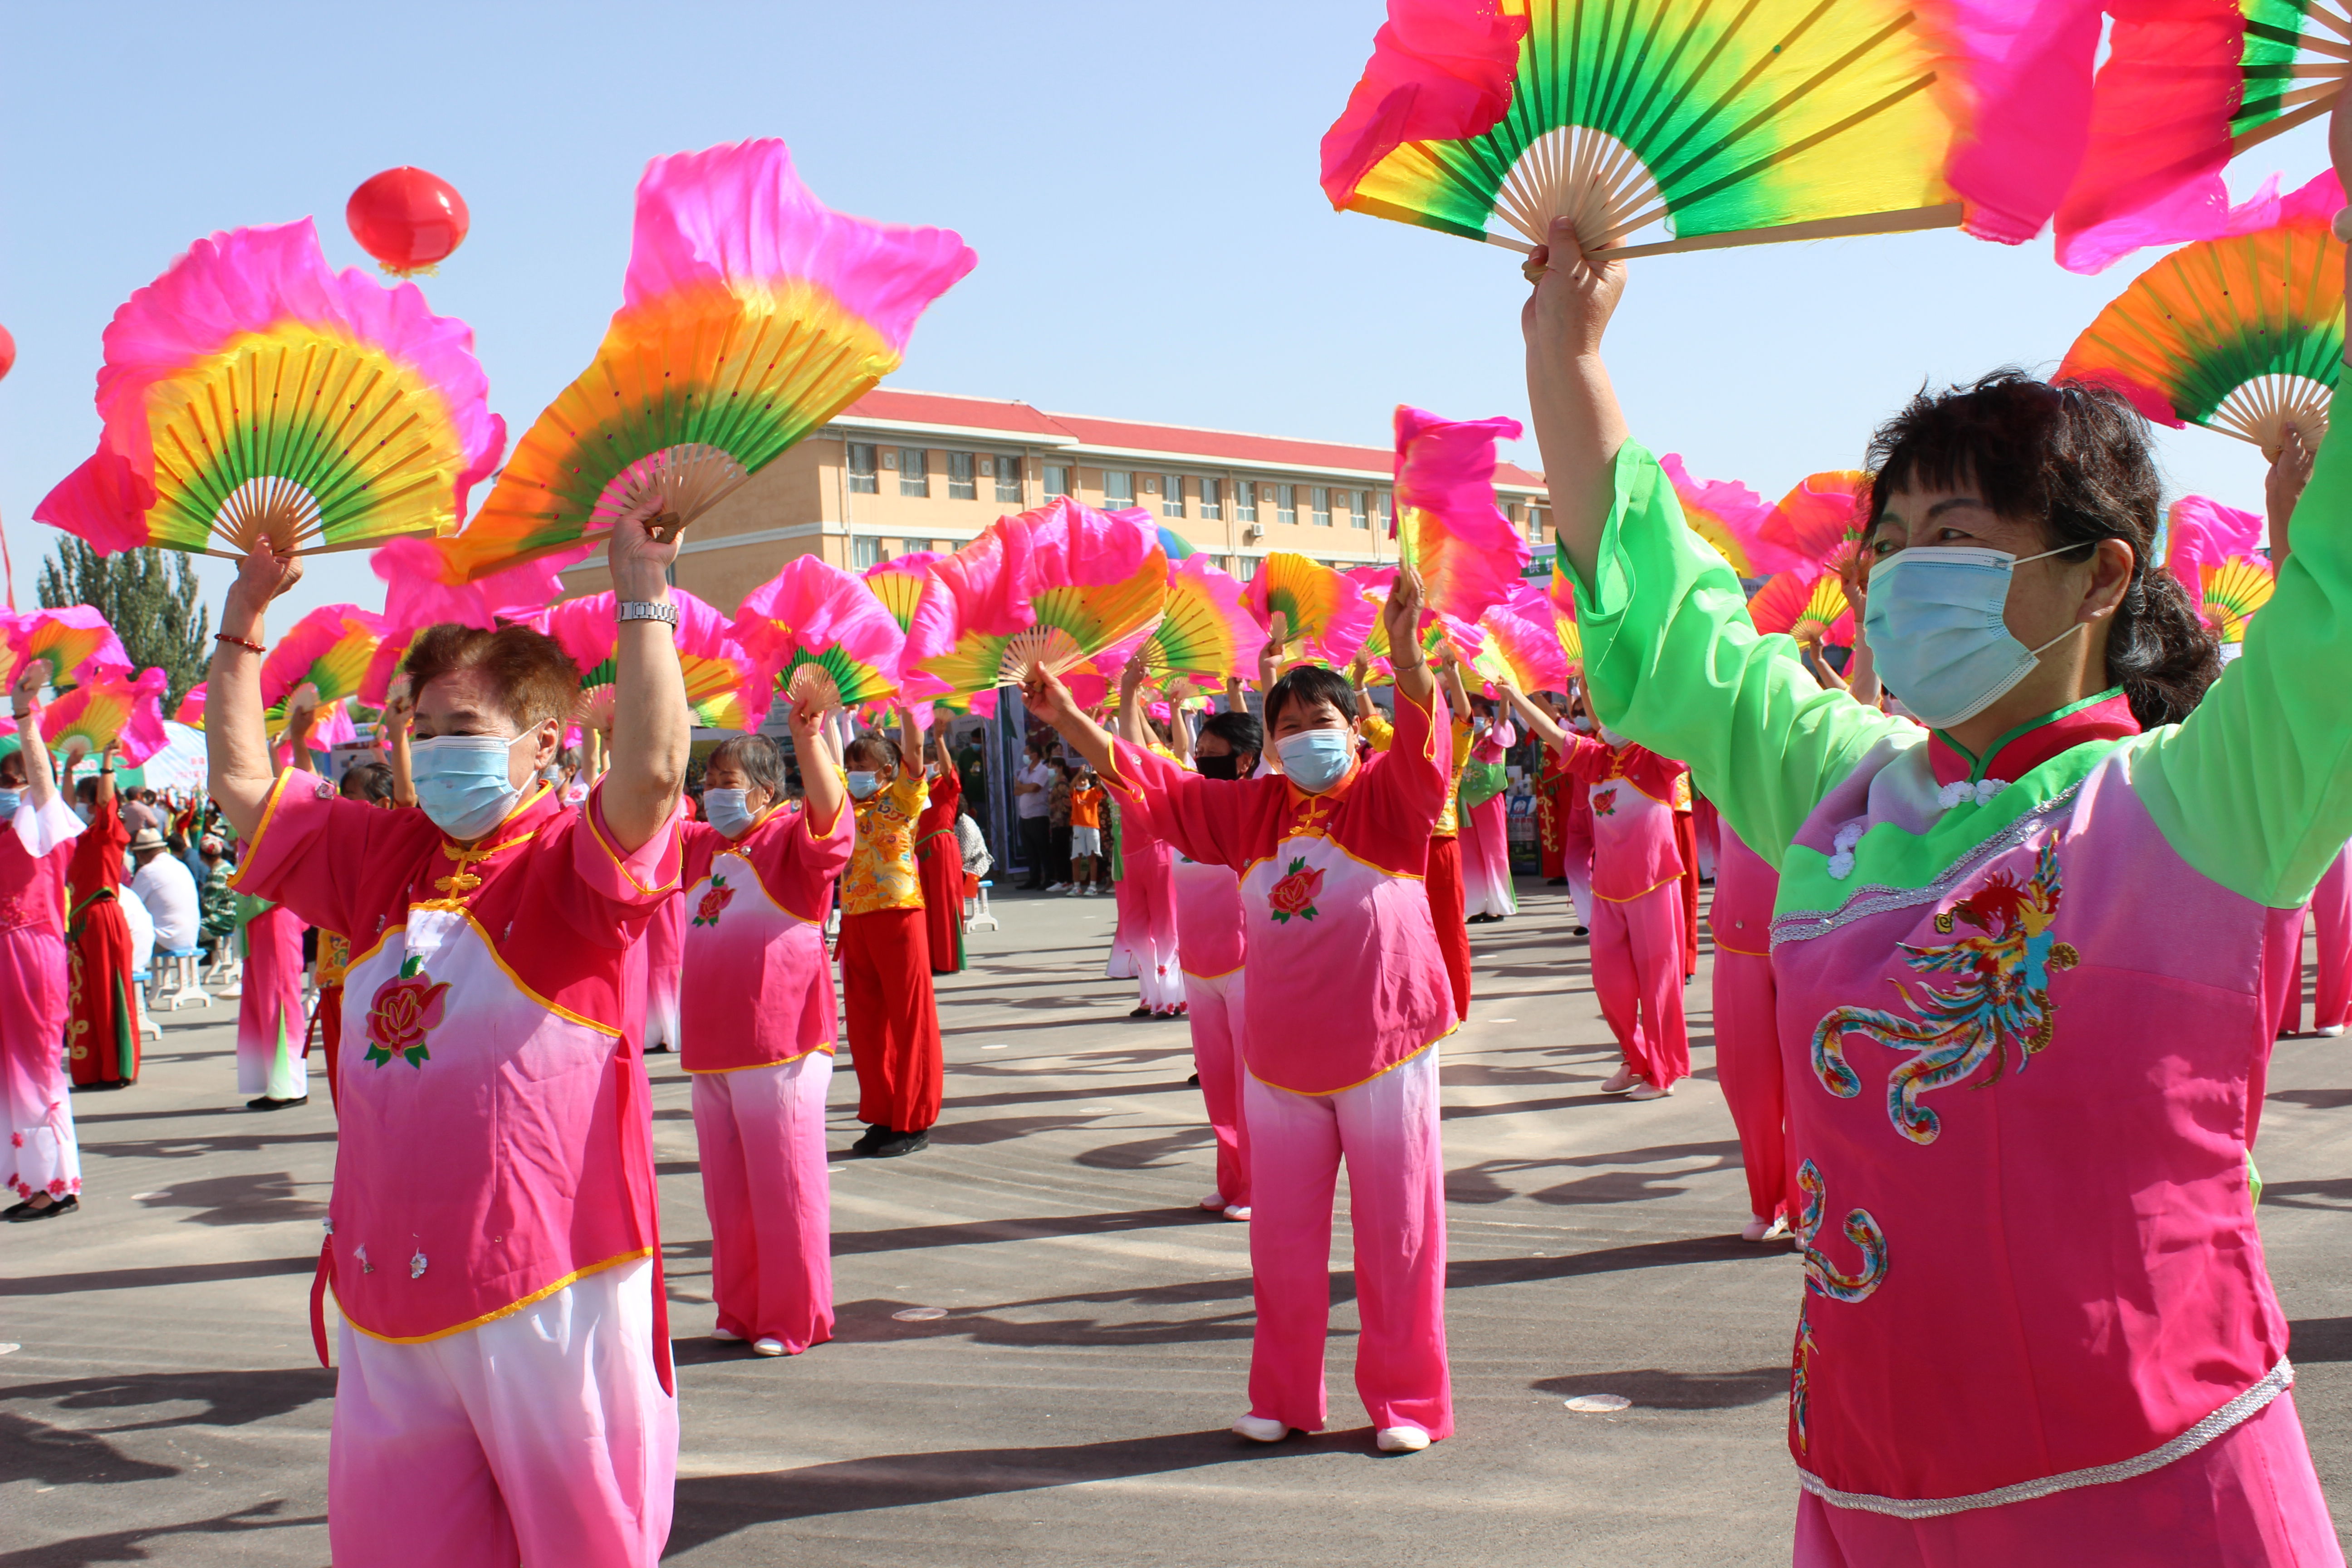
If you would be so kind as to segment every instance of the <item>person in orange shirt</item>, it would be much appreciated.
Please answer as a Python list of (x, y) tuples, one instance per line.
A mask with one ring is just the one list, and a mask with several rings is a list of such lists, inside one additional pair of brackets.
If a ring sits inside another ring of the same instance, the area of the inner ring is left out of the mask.
[(1107, 889), (1108, 877), (1101, 834), (1104, 791), (1090, 764), (1082, 764), (1071, 784), (1070, 805), (1072, 878), (1065, 896), (1093, 896)]
[[(856, 840), (841, 887), (843, 916), (838, 947), (848, 1043), (859, 1086), (859, 1118), (867, 1128), (852, 1147), (856, 1154), (891, 1158), (928, 1148), (928, 1131), (937, 1119), (943, 1094), (943, 1050), (933, 989), (923, 892), (913, 850), (914, 830), (929, 802), (928, 784), (920, 762), (908, 765), (898, 743), (876, 731), (851, 740), (845, 752), (847, 791), (855, 805)], [(902, 721), (901, 736), (915, 733), (911, 721)]]

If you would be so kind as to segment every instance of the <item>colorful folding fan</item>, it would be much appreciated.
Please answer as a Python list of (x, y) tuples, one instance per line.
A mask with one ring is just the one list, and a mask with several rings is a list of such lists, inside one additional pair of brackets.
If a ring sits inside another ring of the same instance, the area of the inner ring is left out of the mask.
[(592, 363), (527, 432), (463, 542), (472, 578), (604, 529), (646, 495), (659, 494), (658, 528), (678, 530), (897, 368), (918, 316), (975, 263), (973, 253), (950, 231), (872, 224), (825, 209), (797, 179), (783, 142), (768, 138), (654, 160), (640, 182), (625, 300)]
[(2139, 246), (2220, 237), (2236, 231), (2221, 170), (2235, 156), (2333, 108), (2352, 73), (2352, 12), (2339, 0), (2108, 0), (2113, 17), (2105, 61), (2098, 69), (2086, 153), (2057, 217), (2059, 261), (2073, 271), (2095, 272)]
[(88, 605), (24, 611), (0, 619), (0, 681), (12, 682), (25, 664), (37, 658), (49, 664), (49, 683), (58, 690), (77, 682), (104, 675), (129, 676), (132, 667), (119, 637), (101, 612)]
[[(1737, 244), (1948, 226), (1962, 222), (1964, 193), (1971, 232), (2015, 243), (2036, 233), (2063, 192), (2087, 107), (2097, 10), (2074, 5), (2059, 47), (2004, 54), (1998, 6), (1944, 24), (1899, 0), (1754, 0), (1728, 9), (1704, 0), (1654, 0), (1636, 9), (1563, 0), (1392, 0), (1363, 77), (1321, 144), (1322, 185), (1332, 205), (1525, 251), (1542, 242), (1555, 216), (1571, 216), (1583, 248), (1626, 258)], [(1622, 242), (1664, 220), (1672, 238), (1626, 247)], [(1991, 22), (1983, 39), (1966, 31), (1974, 20)]]
[[(699, 727), (740, 731), (755, 730), (766, 714), (770, 687), (760, 667), (731, 637), (726, 616), (684, 590), (672, 589), (670, 596), (679, 614), (677, 639), (688, 700)], [(614, 595), (607, 593), (557, 603), (542, 614), (538, 626), (561, 645), (583, 671), (578, 722), (608, 734), (613, 724), (617, 638)]]
[(2164, 566), (2194, 599), (2198, 595), (2203, 567), (2260, 548), (2266, 534), (2265, 519), (2199, 495), (2179, 498), (2168, 510), (2163, 537)]
[(1867, 520), (1869, 476), (1862, 471), (1838, 470), (1811, 474), (1798, 482), (1774, 507), (1757, 530), (1759, 552), (1790, 563), (1771, 569), (1778, 572), (1799, 568), (1828, 568), (1833, 570), (1852, 558), (1859, 546), (1861, 531)]
[(793, 703), (830, 708), (883, 700), (897, 693), (905, 633), (890, 611), (857, 575), (811, 554), (794, 558), (773, 578), (745, 596), (732, 626), (734, 639), (767, 675), (774, 690), (789, 696)]
[(2266, 559), (2254, 555), (2237, 555), (2201, 567), (2199, 584), (2205, 620), (2223, 644), (2242, 644), (2250, 620), (2271, 598), (2276, 587), (2275, 570)]
[(280, 706), (299, 687), (309, 685), (320, 706), (360, 695), (366, 676), (389, 628), (385, 619), (352, 604), (324, 605), (305, 616), (279, 640), (264, 659), (260, 677), (262, 700), (267, 706)]
[(200, 731), (205, 728), (205, 715), (207, 683), (198, 683), (184, 695), (173, 718), (175, 721)]
[(1667, 454), (1660, 458), (1660, 466), (1671, 483), (1687, 525), (1717, 550), (1739, 577), (1749, 580), (1797, 563), (1787, 552), (1759, 538), (1759, 530), (1775, 509), (1742, 482), (1728, 480), (1698, 480), (1692, 477), (1679, 454)]
[(1777, 574), (1767, 580), (1748, 602), (1749, 616), (1759, 633), (1785, 633), (1801, 643), (1822, 642), (1840, 647), (1853, 646), (1853, 618), (1841, 580), (1834, 571), (1807, 567)]
[(165, 670), (151, 667), (134, 680), (117, 670), (100, 670), (40, 710), (41, 732), (55, 750), (96, 755), (109, 742), (119, 739), (122, 742), (121, 762), (135, 767), (169, 744), (160, 707), (169, 686)]
[(1376, 607), (1346, 575), (1292, 552), (1272, 552), (1264, 558), (1244, 590), (1244, 604), (1262, 629), (1271, 633), (1276, 612), (1285, 617), (1284, 645), (1299, 657), (1345, 668), (1380, 621)]
[(1522, 426), (1507, 416), (1475, 421), (1447, 421), (1405, 405), (1393, 413), (1395, 520), (1392, 528), (1402, 560), (1421, 573), (1427, 609), (1475, 623), (1489, 606), (1507, 601), (1530, 557), (1528, 542), (1497, 505), (1493, 487), (1496, 439), (1517, 439)]
[(583, 541), (571, 548), (492, 567), (471, 578), (467, 574), (480, 564), (462, 534), (440, 538), (393, 540), (373, 552), (369, 566), (386, 584), (385, 617), (392, 625), (419, 626), (451, 622), (491, 630), (503, 622), (529, 621), (562, 594), (560, 572), (594, 552), (594, 542)]
[[(1372, 624), (1353, 658), (1363, 659), (1368, 668), (1385, 677), (1392, 673), (1387, 628), (1381, 614), (1395, 581), (1396, 567), (1371, 565), (1348, 569), (1341, 574), (1360, 591), (1372, 610)], [(1484, 645), (1485, 634), (1478, 626), (1450, 616), (1423, 612), (1420, 637), (1424, 658), (1433, 659), (1442, 652), (1449, 652), (1465, 665), (1473, 663)]]
[(456, 525), (470, 486), (495, 466), (504, 445), (504, 424), (486, 409), (487, 384), (465, 322), (432, 314), (413, 284), (386, 289), (357, 270), (330, 271), (309, 219), (295, 224), (227, 231), (197, 242), (156, 282), (134, 293), (107, 328), (97, 401), (105, 426), (98, 453), (52, 490), (35, 516), (81, 537), (101, 553), (148, 545), (239, 558), (265, 535), (282, 550), (321, 552), (368, 546), (397, 534), (444, 534)]
[(1553, 607), (1546, 593), (1531, 583), (1521, 582), (1506, 602), (1490, 607), (1479, 623), (1486, 642), (1471, 662), (1472, 668), (1489, 680), (1507, 678), (1521, 692), (1566, 691), (1569, 677), (1568, 663), (1556, 626)]
[(903, 634), (912, 629), (917, 608), (931, 581), (931, 565), (946, 557), (936, 552), (919, 551), (878, 563), (862, 573), (862, 581), (890, 614)]
[[(909, 660), (956, 694), (974, 693), (1021, 681), (1034, 664), (1059, 676), (1138, 639), (1156, 624), (1167, 595), (1168, 563), (1149, 514), (1139, 508), (1100, 512), (1066, 496), (1018, 516), (1001, 518), (971, 543), (930, 565), (937, 586), (924, 596), (908, 633)], [(916, 659), (915, 649), (944, 648)]]
[(1161, 681), (1180, 676), (1218, 685), (1251, 671), (1265, 635), (1243, 603), (1243, 585), (1201, 554), (1192, 554), (1174, 563), (1170, 571), (1167, 597), (1160, 621), (1139, 648), (1153, 676)]
[(2326, 201), (2297, 196), (2283, 205), (2281, 223), (2261, 232), (2183, 246), (2142, 273), (2076, 338), (2056, 378), (2104, 383), (2125, 394), (2149, 418), (2175, 427), (2191, 422), (2253, 443), (2273, 460), (2290, 426), (2317, 447), (2344, 353), (2346, 246), (2330, 232), (2330, 219), (2343, 199), (2339, 190)]

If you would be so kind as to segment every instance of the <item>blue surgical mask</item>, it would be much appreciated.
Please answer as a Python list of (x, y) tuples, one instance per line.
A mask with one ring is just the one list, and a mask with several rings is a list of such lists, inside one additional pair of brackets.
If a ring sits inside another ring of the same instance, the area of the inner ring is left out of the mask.
[(1318, 729), (1300, 731), (1276, 741), (1276, 745), (1285, 776), (1303, 791), (1319, 795), (1344, 777), (1355, 758), (1355, 735), (1349, 730)]
[(863, 801), (872, 796), (879, 790), (879, 778), (873, 771), (853, 770), (846, 773), (846, 786), (849, 794), (855, 798)]
[(8, 789), (0, 789), (0, 817), (12, 817), (17, 810), (22, 801), (22, 795), (20, 791)]
[(747, 805), (748, 791), (743, 789), (706, 789), (702, 798), (705, 813), (711, 826), (730, 839), (740, 837), (754, 823), (757, 814)]
[(412, 775), (421, 808), (448, 837), (463, 841), (480, 837), (502, 822), (521, 797), (510, 782), (509, 761), (513, 746), (526, 736), (510, 740), (495, 736), (444, 736), (411, 742)]
[(2079, 622), (2039, 647), (2028, 648), (2008, 632), (2003, 616), (2014, 566), (2062, 552), (2054, 550), (2021, 559), (1989, 548), (1922, 546), (1905, 549), (1878, 562), (1871, 571), (1864, 626), (1878, 674), (1913, 716), (1930, 729), (1946, 729), (1979, 714), (2032, 673), (2042, 655), (2080, 627)]

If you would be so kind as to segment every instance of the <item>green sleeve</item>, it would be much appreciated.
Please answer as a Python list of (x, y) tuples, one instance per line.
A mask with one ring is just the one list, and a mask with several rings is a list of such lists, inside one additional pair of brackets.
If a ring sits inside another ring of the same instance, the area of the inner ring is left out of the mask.
[(1691, 768), (1695, 782), (1747, 844), (1774, 866), (1815, 805), (1881, 742), (1925, 743), (1924, 730), (1822, 688), (1804, 668), (1794, 641), (1784, 635), (1759, 636), (1748, 617), (1740, 583), (1723, 558), (1686, 526), (1671, 485), (1648, 450), (1629, 440), (1614, 459), (1614, 500), (1600, 549), (1596, 584), (1576, 583), (1586, 676), (1597, 718), (1612, 729)]
[(2154, 731), (2137, 743), (2133, 784), (2166, 839), (2198, 872), (2258, 903), (2286, 910), (2304, 903), (2352, 831), (2352, 440), (2339, 426), (2326, 437), (2292, 522), (2293, 546), (2270, 603), (2252, 617), (2243, 649), (2185, 722)]

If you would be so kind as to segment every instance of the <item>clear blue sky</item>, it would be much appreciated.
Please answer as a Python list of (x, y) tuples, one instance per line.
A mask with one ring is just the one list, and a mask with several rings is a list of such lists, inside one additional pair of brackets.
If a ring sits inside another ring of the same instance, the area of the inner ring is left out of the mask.
[[(331, 262), (365, 262), (341, 219), (349, 190), (381, 167), (414, 163), (453, 181), (472, 207), (472, 237), (425, 287), (434, 307), (472, 323), (497, 407), (518, 433), (587, 361), (619, 296), (635, 181), (650, 156), (753, 136), (782, 136), (817, 195), (846, 212), (959, 229), (980, 266), (923, 320), (894, 385), (1024, 399), (1048, 408), (1381, 445), (1399, 400), (1463, 417), (1526, 413), (1516, 313), (1524, 291), (1509, 252), (1328, 209), (1317, 185), (1317, 142), (1354, 82), (1383, 11), (1379, 0), (825, 4), (306, 5), (12, 4), (0, 10), (10, 81), (0, 111), (0, 318), (19, 342), (18, 367), (0, 387), (0, 500), (23, 605), (52, 536), (29, 511), (96, 442), (91, 384), (110, 312), (203, 233), (315, 215)], [(2014, 250), (1940, 234), (1752, 248), (1639, 261), (1611, 356), (1639, 437), (1773, 496), (1809, 470), (1857, 465), (1870, 427), (1917, 386), (2013, 363), (2047, 367), (2150, 254), (2088, 280), (2058, 270), (2045, 241)], [(2172, 486), (2256, 508), (2263, 466), (2251, 447), (2194, 429), (2163, 438)], [(358, 554), (320, 558), (292, 604), (381, 603), (381, 586)], [(2242, 189), (2275, 167), (2298, 184), (2325, 161), (2316, 126), (2262, 148), (2232, 172)]]

